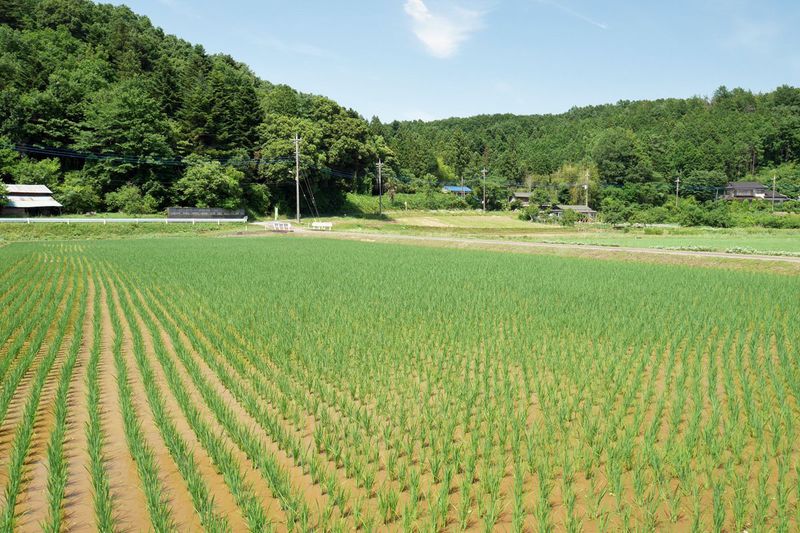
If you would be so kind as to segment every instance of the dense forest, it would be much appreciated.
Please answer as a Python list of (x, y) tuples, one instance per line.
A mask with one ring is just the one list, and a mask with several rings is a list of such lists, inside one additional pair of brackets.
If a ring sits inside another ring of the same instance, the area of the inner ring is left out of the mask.
[(288, 87), (260, 80), (244, 65), (225, 55), (208, 55), (202, 48), (166, 34), (126, 7), (96, 4), (86, 0), (0, 0), (0, 170), (5, 181), (46, 183), (70, 212), (113, 209), (146, 212), (172, 205), (247, 207), (254, 212), (264, 212), (273, 204), (293, 204), (294, 154), (293, 135), (301, 134), (304, 193), (322, 210), (333, 208), (347, 190), (364, 185), (357, 182), (388, 147), (372, 134), (364, 118), (324, 97), (302, 94)]
[(264, 213), (276, 205), (285, 213), (294, 205), (294, 134), (301, 135), (303, 210), (329, 212), (341, 209), (347, 193), (375, 193), (375, 163), (382, 158), (385, 191), (430, 194), (446, 183), (480, 186), (481, 170), (486, 167), (489, 207), (504, 207), (510, 189), (521, 188), (537, 191), (542, 201), (580, 201), (584, 183), (589, 185), (590, 203), (599, 208), (609, 196), (631, 204), (659, 206), (673, 193), (675, 177), (681, 177), (683, 195), (710, 202), (727, 181), (748, 176), (766, 182), (777, 175), (779, 191), (796, 198), (800, 193), (800, 89), (784, 86), (764, 95), (722, 87), (711, 97), (631, 102), (573, 109), (564, 114), (529, 116), (498, 115), (446, 120), (381, 123), (376, 117), (370, 121), (330, 100), (260, 79), (244, 65), (227, 56), (207, 54), (202, 48), (167, 34), (128, 9), (81, 0), (0, 0), (0, 174), (3, 182), (46, 183), (70, 212), (109, 210), (146, 213), (172, 205), (230, 207), (247, 207), (251, 213)]

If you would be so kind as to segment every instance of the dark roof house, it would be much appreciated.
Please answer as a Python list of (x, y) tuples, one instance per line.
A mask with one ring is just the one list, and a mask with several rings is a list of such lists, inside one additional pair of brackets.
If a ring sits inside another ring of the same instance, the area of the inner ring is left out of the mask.
[(586, 219), (594, 219), (598, 212), (585, 205), (576, 205), (556, 204), (550, 211), (552, 215), (559, 217), (566, 211), (573, 211), (579, 214)]
[(532, 194), (531, 192), (521, 191), (515, 191), (509, 201), (516, 201), (520, 203), (523, 207), (527, 207), (530, 203)]
[(47, 186), (41, 185), (5, 184), (7, 195), (7, 203), (2, 209), (3, 216), (28, 216), (57, 213), (63, 205), (53, 199), (52, 192)]
[(772, 190), (764, 185), (757, 182), (742, 181), (728, 183), (725, 188), (723, 200), (740, 201), (766, 200), (768, 201), (783, 202), (791, 199), (781, 193), (775, 193), (774, 198)]

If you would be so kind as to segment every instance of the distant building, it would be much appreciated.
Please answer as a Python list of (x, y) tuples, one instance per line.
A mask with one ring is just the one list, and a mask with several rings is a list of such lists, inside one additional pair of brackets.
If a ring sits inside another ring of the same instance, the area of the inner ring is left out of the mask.
[(776, 192), (773, 200), (773, 194), (771, 189), (758, 182), (749, 182), (743, 181), (741, 182), (731, 182), (726, 185), (723, 199), (730, 201), (745, 201), (762, 200), (773, 201), (781, 203), (791, 198)]
[(465, 187), (459, 186), (452, 186), (448, 185), (443, 187), (442, 190), (443, 193), (454, 194), (458, 194), (465, 195), (472, 192), (471, 188), (464, 186)]
[(517, 202), (523, 207), (527, 207), (530, 205), (532, 193), (524, 191), (518, 191), (513, 193), (512, 197), (508, 200)]
[(562, 216), (565, 211), (573, 211), (579, 214), (583, 218), (589, 220), (594, 220), (598, 212), (585, 205), (575, 205), (557, 204), (552, 207), (550, 211), (551, 215), (558, 217)]
[(63, 205), (53, 199), (52, 192), (46, 185), (35, 185), (5, 184), (8, 199), (6, 205), (2, 207), (1, 211), (3, 216), (21, 216), (25, 217), (32, 216), (59, 214)]

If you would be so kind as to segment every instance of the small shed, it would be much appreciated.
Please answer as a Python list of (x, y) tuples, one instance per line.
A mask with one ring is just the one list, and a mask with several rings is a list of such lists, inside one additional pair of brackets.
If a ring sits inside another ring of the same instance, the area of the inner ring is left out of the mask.
[(447, 185), (442, 188), (442, 192), (444, 193), (465, 195), (472, 192), (472, 188), (465, 186), (453, 186)]
[(585, 205), (574, 205), (558, 204), (552, 207), (551, 212), (552, 215), (558, 217), (562, 216), (565, 211), (573, 211), (579, 214), (583, 219), (590, 220), (594, 220), (598, 212)]
[(4, 184), (7, 191), (7, 203), (2, 209), (2, 216), (21, 216), (25, 217), (29, 216), (50, 215), (60, 213), (62, 205), (52, 197), (52, 191), (45, 185), (32, 184), (28, 185), (18, 184)]

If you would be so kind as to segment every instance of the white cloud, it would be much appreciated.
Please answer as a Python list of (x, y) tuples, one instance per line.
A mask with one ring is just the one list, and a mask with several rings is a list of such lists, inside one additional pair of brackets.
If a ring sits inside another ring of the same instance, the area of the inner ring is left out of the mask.
[(404, 6), (405, 11), (412, 21), (412, 29), (417, 38), (422, 42), (431, 55), (440, 58), (449, 58), (456, 54), (461, 44), (465, 41), (475, 32), (483, 27), (483, 12), (464, 8), (451, 4), (441, 12), (433, 13), (428, 7), (423, 0), (407, 0)]

